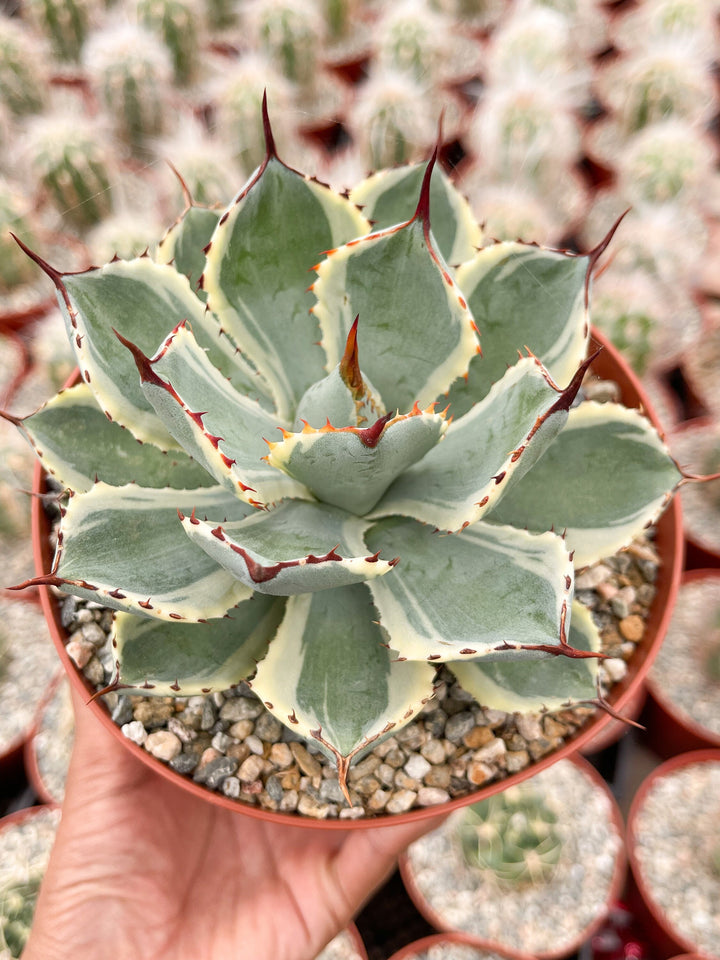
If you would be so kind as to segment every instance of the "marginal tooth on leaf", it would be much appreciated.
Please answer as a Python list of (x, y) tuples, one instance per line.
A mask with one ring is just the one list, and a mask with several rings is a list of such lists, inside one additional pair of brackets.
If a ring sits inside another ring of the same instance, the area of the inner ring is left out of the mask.
[(417, 401), (415, 401), (409, 416), (419, 416), (423, 413), (419, 406)]
[(214, 528), (210, 531), (212, 535), (216, 538), (221, 541), (225, 541), (225, 536), (221, 526), (217, 526), (219, 527)]
[(292, 437), (292, 433), (284, 428), (278, 425), (277, 429), (280, 430), (284, 440), (286, 440)]
[(185, 520), (185, 516), (178, 507), (177, 512), (178, 517), (181, 522)]
[(149, 610), (153, 609), (153, 606), (150, 600), (150, 598), (149, 597), (147, 601), (138, 601), (138, 605), (143, 608)]
[(339, 372), (342, 379), (356, 400), (363, 396), (365, 387), (359, 364), (359, 356), (357, 340), (357, 332), (359, 315), (356, 315), (347, 336), (345, 350), (339, 366)]
[(305, 434), (317, 432), (311, 427), (307, 421), (301, 418), (301, 422), (303, 425), (302, 433)]

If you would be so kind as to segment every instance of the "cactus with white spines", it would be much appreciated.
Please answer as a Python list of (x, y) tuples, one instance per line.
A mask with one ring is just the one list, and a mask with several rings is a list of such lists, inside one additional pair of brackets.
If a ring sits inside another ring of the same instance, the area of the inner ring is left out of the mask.
[(24, 9), (38, 29), (49, 41), (55, 55), (59, 61), (73, 63), (79, 61), (84, 43), (90, 30), (95, 4), (94, 0), (26, 0)]
[(139, 23), (161, 38), (171, 56), (175, 81), (181, 86), (186, 86), (196, 79), (200, 60), (200, 17), (195, 3), (190, 0), (137, 0), (137, 13)]
[[(274, 716), (334, 758), (343, 787), (352, 761), (370, 744), (406, 723), (432, 694), (435, 667), (445, 662), (479, 703), (507, 710), (551, 709), (596, 696), (598, 632), (586, 610), (573, 602), (573, 560), (582, 566), (627, 544), (664, 506), (682, 477), (653, 428), (640, 414), (616, 405), (574, 404), (587, 366), (589, 277), (602, 248), (582, 257), (515, 242), (476, 249), (478, 229), (451, 183), (429, 163), (416, 196), (406, 188), (418, 170), (392, 171), (356, 188), (375, 230), (351, 201), (281, 162), (265, 116), (266, 158), (214, 226), (186, 216), (172, 228), (173, 265), (144, 258), (65, 275), (37, 259), (58, 288), (84, 381), (18, 424), (57, 478), (76, 493), (66, 504), (53, 571), (38, 580), (115, 608), (116, 685), (163, 696), (226, 689), (246, 678)], [(84, 440), (65, 442), (81, 418)], [(98, 469), (97, 446), (108, 451)], [(612, 493), (619, 475), (624, 496)], [(308, 290), (308, 269), (319, 275)], [(193, 290), (199, 271), (202, 300)]]

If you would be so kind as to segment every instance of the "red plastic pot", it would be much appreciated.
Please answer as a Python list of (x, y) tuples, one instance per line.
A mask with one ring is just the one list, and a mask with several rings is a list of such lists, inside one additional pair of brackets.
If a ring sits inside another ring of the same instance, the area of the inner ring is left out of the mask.
[(635, 916), (642, 926), (657, 952), (655, 958), (662, 960), (684, 954), (703, 960), (704, 955), (697, 953), (698, 945), (691, 942), (672, 926), (665, 913), (654, 898), (651, 890), (643, 875), (637, 855), (637, 819), (650, 790), (657, 780), (676, 772), (688, 765), (699, 763), (711, 763), (720, 764), (720, 750), (699, 750), (674, 757), (657, 767), (642, 783), (634, 798), (629, 812), (626, 833), (626, 845), (630, 869), (628, 877), (628, 901)]
[[(647, 730), (646, 739), (651, 748), (660, 756), (665, 759), (693, 750), (720, 749), (720, 734), (715, 733), (695, 721), (683, 710), (674, 704), (665, 686), (653, 677), (650, 671), (646, 681), (648, 696), (644, 717)], [(705, 580), (713, 580), (720, 585), (720, 569), (706, 569), (687, 572), (682, 577), (681, 586)]]
[[(427, 900), (416, 883), (409, 862), (408, 854), (404, 852), (399, 859), (400, 872), (407, 892), (418, 910), (433, 927), (446, 933), (461, 933), (468, 938), (467, 942), (519, 960), (528, 955), (514, 951), (508, 944), (492, 941), (452, 928)], [(621, 845), (618, 850), (611, 881), (607, 893), (606, 910), (601, 913), (571, 941), (556, 949), (535, 952), (536, 960), (562, 960), (577, 951), (603, 924), (611, 907), (618, 899), (625, 882), (627, 864), (624, 850)], [(592, 783), (606, 795), (610, 803), (610, 815), (617, 834), (622, 838), (624, 830), (623, 818), (617, 803), (604, 780), (592, 765), (579, 754), (567, 758), (579, 767)], [(502, 910), (501, 900), (497, 909)]]
[(65, 675), (63, 672), (59, 672), (58, 676), (51, 682), (37, 710), (31, 735), (24, 744), (24, 765), (27, 778), (39, 800), (44, 804), (58, 804), (60, 801), (58, 797), (52, 794), (39, 769), (37, 750), (37, 735), (41, 728), (43, 716)]
[[(684, 529), (685, 533), (688, 568), (720, 568), (720, 526), (717, 509), (704, 504), (704, 490), (695, 484), (685, 488), (681, 495), (686, 504)], [(703, 462), (703, 455), (709, 451), (714, 443), (720, 442), (720, 428), (716, 419), (706, 416), (686, 421), (670, 434), (669, 441), (674, 456), (691, 472), (702, 474), (710, 471)], [(712, 481), (717, 486), (719, 481)]]
[[(300, 825), (315, 829), (359, 829), (417, 821), (446, 814), (522, 781), (562, 758), (570, 756), (585, 745), (611, 722), (611, 716), (603, 712), (592, 718), (574, 737), (570, 738), (558, 749), (521, 771), (472, 793), (445, 803), (401, 814), (354, 820), (322, 820), (250, 807), (207, 789), (166, 766), (122, 735), (100, 700), (88, 702), (88, 708), (127, 749), (161, 775), (195, 795), (217, 805), (254, 817), (287, 825)], [(679, 502), (676, 496), (658, 523), (656, 545), (662, 560), (656, 584), (657, 590), (646, 624), (645, 638), (629, 662), (627, 676), (614, 687), (609, 698), (612, 707), (620, 714), (642, 684), (664, 636), (675, 600), (683, 564), (682, 522)], [(631, 407), (642, 407), (655, 425), (659, 426), (637, 377), (606, 339), (597, 332), (593, 332), (594, 347), (603, 346), (602, 352), (593, 365), (593, 371), (602, 378), (611, 378), (619, 384), (624, 403)], [(49, 588), (40, 586), (40, 597), (53, 641), (73, 684), (88, 701), (94, 692), (65, 652), (66, 632), (61, 622), (59, 604)], [(34, 496), (32, 508), (33, 538), (36, 574), (41, 575), (51, 570), (52, 554), (48, 536), (49, 524), (39, 496)], [(36, 495), (46, 492), (44, 471), (38, 461), (35, 470), (33, 490)]]
[(505, 950), (498, 950), (494, 945), (489, 944), (484, 948), (480, 946), (478, 941), (465, 934), (455, 932), (432, 935), (408, 944), (392, 955), (389, 960), (414, 960), (421, 953), (436, 945), (449, 944), (462, 944), (474, 947), (479, 950), (485, 949), (508, 960), (534, 960), (529, 954), (522, 954)]

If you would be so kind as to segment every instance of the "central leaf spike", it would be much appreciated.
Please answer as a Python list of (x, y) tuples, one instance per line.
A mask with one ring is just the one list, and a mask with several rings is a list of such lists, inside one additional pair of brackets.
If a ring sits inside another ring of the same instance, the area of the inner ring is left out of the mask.
[(357, 337), (357, 331), (359, 315), (356, 315), (347, 337), (345, 350), (339, 366), (340, 376), (352, 394), (354, 400), (358, 401), (362, 399), (365, 393), (365, 386), (359, 364)]
[(424, 176), (417, 206), (412, 220), (418, 220), (422, 222), (426, 235), (430, 230), (430, 190), (432, 174), (438, 155), (438, 150), (439, 144), (436, 144), (435, 148), (427, 166)]
[(270, 121), (267, 102), (267, 90), (264, 89), (262, 103), (262, 114), (263, 130), (265, 141), (265, 148), (266, 152), (265, 161), (265, 165), (272, 158), (279, 159)]

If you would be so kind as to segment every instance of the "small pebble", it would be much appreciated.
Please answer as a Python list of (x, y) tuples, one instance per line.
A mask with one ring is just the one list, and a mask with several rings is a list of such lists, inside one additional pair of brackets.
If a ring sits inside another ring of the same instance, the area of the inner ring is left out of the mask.
[(168, 730), (158, 730), (150, 733), (144, 742), (144, 747), (150, 754), (163, 761), (168, 762), (176, 757), (180, 754), (182, 747), (180, 739), (173, 733)]
[(392, 794), (384, 809), (389, 813), (400, 813), (408, 811), (414, 804), (417, 797), (417, 792), (410, 790), (400, 790)]
[(142, 722), (135, 720), (125, 724), (121, 727), (121, 731), (126, 738), (139, 745), (143, 745), (148, 736), (148, 734)]
[(307, 775), (312, 777), (321, 775), (321, 768), (319, 762), (309, 754), (308, 750), (300, 743), (294, 742), (289, 745), (294, 758), (301, 770)]
[(262, 756), (252, 754), (243, 762), (238, 771), (238, 777), (242, 783), (249, 783), (258, 779), (265, 766), (265, 762)]
[(620, 632), (624, 638), (633, 642), (639, 642), (643, 637), (645, 628), (643, 619), (638, 614), (633, 614), (620, 621), (619, 628)]

